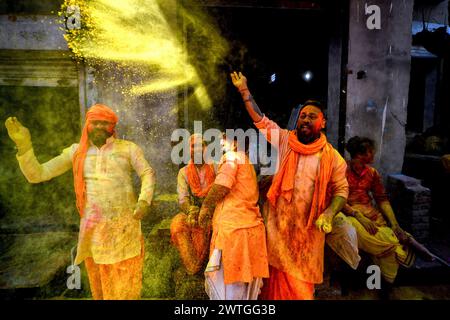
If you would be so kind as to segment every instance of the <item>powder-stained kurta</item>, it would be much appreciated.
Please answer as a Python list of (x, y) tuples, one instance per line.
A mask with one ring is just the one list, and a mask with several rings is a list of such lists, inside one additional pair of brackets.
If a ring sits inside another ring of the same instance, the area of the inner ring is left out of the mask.
[[(313, 226), (309, 230), (307, 226), (316, 178), (318, 174), (322, 152), (309, 155), (299, 155), (299, 159), (295, 179), (293, 194), (291, 203), (282, 197), (278, 197), (276, 206), (269, 205), (269, 209), (266, 224), (268, 243), (268, 252), (269, 264), (277, 269), (303, 281), (313, 283), (321, 283), (323, 279), (323, 269), (325, 234)], [(278, 163), (282, 163), (289, 150), (288, 141), (289, 131), (281, 128), (274, 122), (264, 116), (262, 120), (255, 124), (258, 129), (268, 129), (261, 131), (272, 144), (277, 147), (279, 156)], [(345, 174), (347, 165), (345, 161), (335, 149), (334, 152), (334, 165), (331, 178), (327, 188), (327, 200), (337, 195), (347, 199), (348, 193), (348, 185)], [(277, 132), (279, 139), (274, 139)]]
[[(381, 176), (375, 168), (368, 166), (362, 171), (360, 175), (356, 174), (349, 166), (347, 170), (347, 179), (349, 183), (349, 195), (347, 203), (355, 209), (359, 210), (368, 218), (374, 222), (379, 226), (386, 226), (387, 224), (381, 212), (375, 207), (372, 204), (372, 196), (379, 208), (383, 202), (388, 201), (389, 200), (382, 182)], [(371, 193), (371, 197), (369, 193)]]
[(256, 278), (269, 277), (264, 222), (257, 204), (259, 195), (255, 170), (244, 153), (229, 151), (222, 157), (214, 183), (231, 189), (223, 200), (216, 205), (213, 220), (213, 231), (210, 250), (210, 254), (216, 249), (222, 250), (222, 260), (224, 271), (224, 284), (230, 284), (236, 282), (251, 282)]
[[(140, 147), (129, 141), (121, 140), (110, 137), (100, 149), (91, 143), (88, 149), (83, 172), (86, 185), (86, 208), (80, 222), (80, 231), (76, 259), (74, 263), (78, 264), (88, 257), (92, 257), (96, 264), (112, 264), (141, 255), (141, 222), (132, 217), (137, 201), (133, 187), (132, 178), (132, 169), (136, 171), (141, 180), (141, 190), (139, 199), (151, 203), (155, 181), (154, 172), (146, 160)], [(75, 144), (67, 148), (58, 156), (43, 164), (39, 164), (32, 149), (17, 158), (23, 173), (30, 182), (37, 183), (49, 180), (64, 173), (72, 168), (72, 158), (79, 144)]]
[[(179, 170), (177, 177), (177, 187), (178, 201), (180, 206), (188, 200), (191, 205), (195, 205), (201, 207), (202, 201), (205, 198), (199, 199), (201, 198), (195, 196), (191, 190), (187, 176), (187, 166), (185, 166)], [(208, 184), (206, 177), (206, 165), (200, 167), (196, 167), (200, 183), (200, 188), (206, 188)]]

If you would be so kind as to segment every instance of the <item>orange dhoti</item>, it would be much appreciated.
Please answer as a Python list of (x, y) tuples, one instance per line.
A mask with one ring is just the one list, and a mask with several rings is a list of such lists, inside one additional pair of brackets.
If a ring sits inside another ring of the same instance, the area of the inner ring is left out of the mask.
[(98, 264), (90, 257), (85, 259), (85, 264), (87, 271), (92, 295), (94, 300), (137, 300), (141, 298), (142, 278), (144, 255), (144, 241), (142, 237), (141, 244), (141, 254), (137, 256), (112, 264)]
[(309, 282), (305, 282), (277, 269), (273, 266), (269, 266), (269, 271), (270, 275), (269, 279), (265, 279), (264, 282), (259, 299), (264, 300), (314, 300), (314, 284)]
[(183, 263), (189, 273), (194, 274), (198, 272), (202, 266), (206, 258), (209, 251), (209, 232), (207, 233), (203, 228), (190, 226), (187, 222), (187, 215), (183, 213), (178, 213), (173, 219), (170, 227), (172, 244), (178, 249)]

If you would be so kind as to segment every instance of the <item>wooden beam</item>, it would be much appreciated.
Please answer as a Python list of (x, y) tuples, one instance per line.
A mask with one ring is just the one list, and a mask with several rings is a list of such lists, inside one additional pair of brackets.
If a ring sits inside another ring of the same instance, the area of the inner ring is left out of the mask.
[[(208, 7), (224, 7), (247, 8), (261, 8), (280, 9), (315, 10), (321, 9), (320, 3), (323, 2), (318, 0), (314, 1), (306, 1), (284, 0), (200, 0), (197, 1), (198, 5)], [(193, 5), (182, 0), (184, 5), (188, 6)]]

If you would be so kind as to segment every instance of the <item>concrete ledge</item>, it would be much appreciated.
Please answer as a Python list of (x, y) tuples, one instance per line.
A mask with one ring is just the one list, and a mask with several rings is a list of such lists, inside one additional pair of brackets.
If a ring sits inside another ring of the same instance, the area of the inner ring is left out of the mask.
[(31, 50), (69, 50), (64, 37), (63, 25), (59, 23), (59, 17), (55, 15), (0, 15), (0, 49)]

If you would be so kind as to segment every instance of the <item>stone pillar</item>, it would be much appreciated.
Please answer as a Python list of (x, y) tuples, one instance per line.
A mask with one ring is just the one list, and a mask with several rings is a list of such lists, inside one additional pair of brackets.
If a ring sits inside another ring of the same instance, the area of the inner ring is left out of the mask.
[[(378, 0), (370, 1), (350, 0), (348, 73), (346, 123), (346, 140), (355, 135), (366, 136), (375, 140), (377, 149), (375, 165), (384, 177), (388, 173), (394, 173), (401, 172), (406, 141), (405, 130), (410, 74), (411, 31), (413, 7), (413, 0), (398, 1)], [(376, 5), (380, 10), (380, 29), (369, 29), (367, 21), (374, 16), (373, 12), (366, 14), (366, 5)]]
[(344, 31), (342, 25), (346, 23), (343, 20), (345, 16), (342, 9), (337, 6), (333, 7), (333, 11), (332, 17), (334, 21), (333, 25), (335, 26), (331, 32), (329, 43), (328, 78), (327, 116), (327, 128), (326, 132), (328, 141), (336, 148), (338, 148), (339, 142), (339, 129), (340, 115), (341, 79), (342, 57), (343, 45), (347, 45), (343, 41), (343, 33)]

